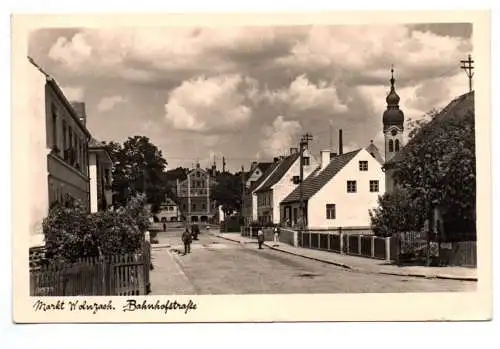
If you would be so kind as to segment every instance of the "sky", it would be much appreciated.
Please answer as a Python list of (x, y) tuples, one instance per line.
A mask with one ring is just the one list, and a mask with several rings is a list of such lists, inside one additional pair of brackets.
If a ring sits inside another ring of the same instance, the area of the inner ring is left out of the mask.
[(382, 115), (386, 107), (385, 99), (390, 87), (390, 68), (394, 65), (397, 93), (401, 96), (400, 107), (405, 115), (405, 122), (418, 119), (431, 109), (443, 107), (456, 97), (468, 91), (468, 78), (460, 68), (460, 61), (472, 53), (472, 25), (464, 23), (398, 25), (201, 28), (190, 27), (126, 28), (49, 28), (37, 30), (30, 35), (28, 52), (31, 57), (58, 82), (68, 99), (86, 102), (87, 126), (94, 137), (100, 140), (122, 142), (131, 136), (145, 135), (161, 149), (170, 170), (179, 166), (192, 167), (196, 161), (207, 168), (215, 159), (219, 169), (225, 156), (228, 170), (248, 169), (252, 161), (270, 161), (275, 156), (286, 155), (291, 147), (297, 147), (302, 134), (308, 132), (314, 135), (309, 147), (316, 157), (322, 149), (338, 150), (338, 130), (343, 129), (344, 152), (366, 146), (372, 141), (383, 151)]

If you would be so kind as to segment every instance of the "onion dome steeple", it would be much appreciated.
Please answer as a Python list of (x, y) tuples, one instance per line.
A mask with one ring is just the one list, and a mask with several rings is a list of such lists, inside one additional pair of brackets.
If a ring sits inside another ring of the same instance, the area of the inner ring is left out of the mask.
[(384, 129), (389, 127), (392, 125), (398, 126), (403, 129), (404, 119), (404, 114), (399, 108), (399, 104), (400, 98), (398, 94), (396, 93), (395, 88), (394, 70), (391, 66), (391, 78), (390, 80), (391, 84), (391, 88), (389, 93), (386, 98), (387, 108), (383, 115), (383, 119)]

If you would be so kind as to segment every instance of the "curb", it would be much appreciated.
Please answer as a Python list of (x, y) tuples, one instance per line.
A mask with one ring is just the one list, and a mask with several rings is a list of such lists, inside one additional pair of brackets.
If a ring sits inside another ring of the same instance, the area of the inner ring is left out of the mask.
[(248, 243), (252, 244), (256, 244), (258, 242), (256, 241), (245, 241), (232, 239), (224, 236), (218, 235), (216, 235), (214, 236), (220, 238), (237, 243), (244, 244), (248, 244)]
[(443, 275), (431, 275), (419, 274), (391, 272), (371, 270), (370, 269), (358, 268), (352, 267), (346, 264), (335, 262), (313, 257), (307, 256), (289, 251), (270, 246), (265, 244), (268, 248), (282, 252), (301, 257), (337, 266), (354, 271), (368, 273), (387, 275), (411, 277), (433, 279), (442, 279), (462, 281), (478, 281), (478, 277), (466, 277)]
[(303, 255), (289, 251), (270, 246), (266, 244), (263, 244), (266, 246), (271, 249), (286, 253), (297, 256), (325, 263), (341, 267), (347, 269), (352, 270), (356, 270), (347, 265), (337, 262), (329, 261), (322, 259), (317, 258)]

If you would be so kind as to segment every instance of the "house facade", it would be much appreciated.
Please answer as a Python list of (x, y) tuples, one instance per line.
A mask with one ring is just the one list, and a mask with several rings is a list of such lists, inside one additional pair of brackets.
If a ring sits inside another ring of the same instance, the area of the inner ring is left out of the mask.
[(167, 198), (164, 203), (160, 206), (160, 210), (156, 215), (159, 221), (163, 223), (164, 222), (175, 222), (180, 220), (180, 213), (178, 205), (171, 199)]
[(199, 164), (197, 164), (195, 169), (191, 170), (186, 176), (186, 180), (177, 180), (177, 194), (181, 211), (180, 219), (185, 220), (190, 223), (201, 222), (208, 222), (213, 220), (217, 209), (215, 201), (211, 197), (211, 193), (215, 183), (214, 178), (206, 171), (200, 168)]
[[(292, 192), (298, 185), (294, 184), (293, 177), (300, 175), (300, 155), (298, 151), (286, 157), (280, 159), (275, 171), (267, 178), (260, 188), (255, 191), (257, 198), (257, 220), (262, 224), (276, 224), (280, 223), (280, 202)], [(303, 177), (306, 178), (312, 173), (317, 166), (317, 162), (308, 149), (304, 149), (303, 158)]]
[[(309, 229), (326, 229), (342, 227), (366, 227), (370, 226), (369, 210), (375, 208), (378, 203), (378, 197), (385, 192), (385, 176), (380, 161), (365, 148), (349, 152), (332, 158), (329, 150), (321, 151), (321, 162), (311, 175), (306, 178), (303, 184), (303, 196), (305, 212), (305, 226)], [(288, 222), (293, 226), (300, 224), (300, 191), (298, 187), (280, 203), (280, 211), (281, 221)]]
[(112, 206), (112, 198), (113, 194), (112, 189), (112, 169), (113, 163), (103, 143), (99, 142), (92, 137), (89, 143), (89, 165), (90, 187), (90, 211), (95, 212), (108, 209)]
[(268, 166), (265, 172), (249, 186), (246, 190), (244, 195), (243, 208), (243, 215), (245, 219), (246, 225), (258, 221), (258, 206), (257, 202), (258, 198), (256, 191), (262, 187), (270, 176), (276, 170), (280, 163), (278, 159), (274, 159), (276, 160)]
[(86, 128), (84, 119), (80, 119), (72, 105), (66, 98), (54, 79), (40, 68), (32, 59), (28, 58), (25, 64), (25, 71), (28, 83), (26, 89), (28, 104), (25, 110), (27, 121), (26, 126), (30, 135), (29, 140), (30, 167), (28, 184), (32, 195), (29, 201), (30, 233), (32, 240), (31, 245), (38, 245), (43, 243), (42, 221), (47, 215), (50, 207), (57, 202), (63, 203), (68, 201), (77, 200), (86, 208), (90, 210), (90, 181), (88, 169), (88, 143), (90, 139), (90, 134)]

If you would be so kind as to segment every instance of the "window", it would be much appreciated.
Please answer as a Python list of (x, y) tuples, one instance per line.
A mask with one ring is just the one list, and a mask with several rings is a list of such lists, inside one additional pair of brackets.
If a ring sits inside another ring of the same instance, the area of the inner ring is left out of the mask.
[(368, 161), (359, 161), (359, 170), (362, 171), (368, 171)]
[(309, 166), (310, 164), (310, 158), (308, 157), (303, 157), (303, 166)]
[(379, 192), (379, 181), (377, 180), (370, 180), (369, 184), (370, 186), (370, 192)]
[(66, 122), (64, 119), (62, 122), (62, 128), (63, 142), (62, 147), (63, 145), (63, 152), (66, 148), (67, 142), (67, 129)]
[(183, 210), (186, 210), (186, 204), (183, 204), (182, 206)]
[(200, 178), (198, 177), (200, 177), (200, 172), (196, 172), (196, 177)]
[(336, 205), (334, 204), (326, 204), (326, 218), (329, 219), (335, 219), (336, 217)]
[(192, 204), (192, 210), (195, 211), (196, 209), (196, 204)]
[(57, 149), (58, 142), (57, 125), (57, 114), (56, 112), (55, 107), (52, 103), (51, 110), (52, 108), (52, 149)]
[(393, 152), (394, 150), (393, 140), (391, 140), (393, 139), (389, 140), (389, 144), (388, 146), (389, 148), (389, 152)]
[(397, 138), (395, 141), (395, 152), (398, 152), (400, 148), (399, 144), (399, 140)]
[(205, 210), (206, 208), (206, 204), (202, 204), (202, 209)]
[(356, 181), (352, 180), (348, 180), (350, 181), (347, 181), (347, 192), (350, 193), (355, 193), (357, 190)]

